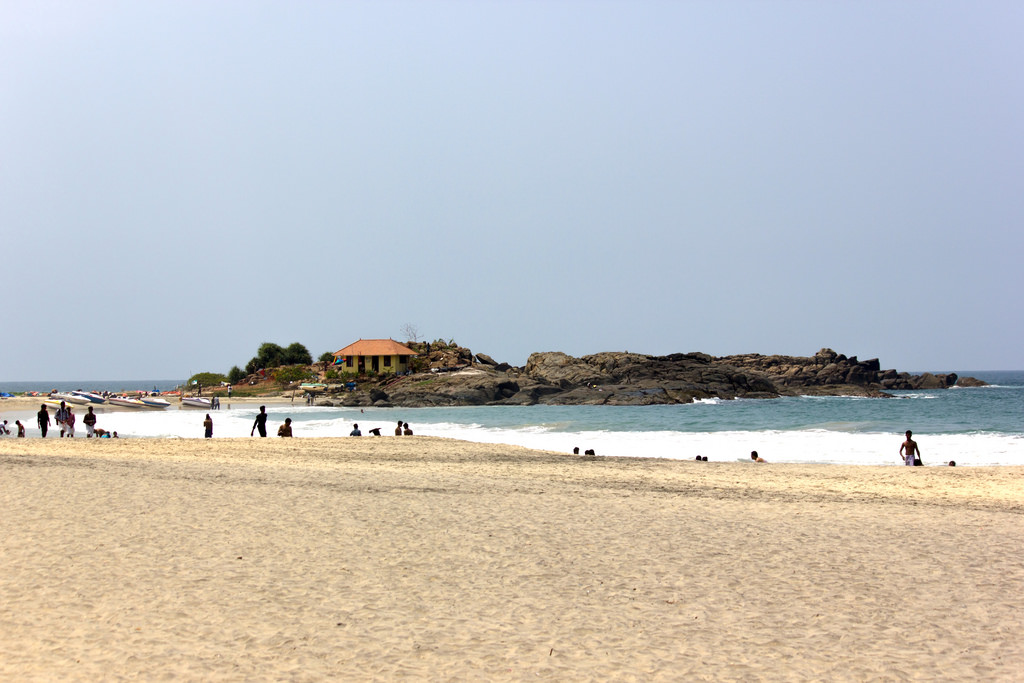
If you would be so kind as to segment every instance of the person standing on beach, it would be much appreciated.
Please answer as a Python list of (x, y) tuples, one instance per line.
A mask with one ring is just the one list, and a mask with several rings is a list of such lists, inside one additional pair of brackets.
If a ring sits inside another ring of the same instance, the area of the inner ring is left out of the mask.
[(74, 436), (76, 417), (71, 406), (67, 406), (67, 412), (65, 422), (65, 429), (69, 438), (73, 438)]
[(279, 427), (278, 434), (279, 437), (293, 437), (291, 423), (292, 421), (290, 417), (285, 419), (285, 422)]
[(68, 409), (65, 402), (61, 400), (60, 406), (55, 415), (55, 420), (60, 430), (60, 437), (63, 438), (66, 432), (66, 422), (68, 414)]
[(358, 437), (362, 435), (358, 425), (358, 424), (353, 423), (353, 429), (350, 433), (349, 436), (353, 436)]
[(920, 450), (917, 444), (912, 438), (912, 431), (908, 430), (905, 433), (906, 440), (900, 447), (900, 454), (904, 459), (905, 466), (913, 466), (920, 462)]
[(397, 423), (397, 426), (395, 430), (395, 435), (398, 436), (402, 436), (403, 430), (403, 423), (400, 419)]
[(258, 430), (262, 438), (267, 436), (266, 424), (268, 417), (265, 406), (260, 406), (260, 411), (256, 418), (250, 435), (253, 436), (253, 432)]
[(40, 410), (37, 414), (37, 422), (41, 432), (41, 438), (45, 438), (49, 427), (51, 423), (46, 404), (42, 404)]
[(212, 438), (213, 432), (213, 420), (208, 412), (203, 423), (205, 435), (205, 438)]
[(406, 436), (412, 436), (413, 434), (412, 430), (410, 428), (408, 423), (404, 423), (403, 426), (403, 435)]
[(17, 437), (22, 437), (23, 439), (26, 435), (25, 430), (25, 426), (20, 422), (21, 421), (17, 419), (15, 423), (17, 427)]
[(83, 423), (85, 424), (87, 432), (87, 438), (92, 438), (95, 433), (96, 416), (92, 406), (87, 407), (87, 413), (83, 418)]

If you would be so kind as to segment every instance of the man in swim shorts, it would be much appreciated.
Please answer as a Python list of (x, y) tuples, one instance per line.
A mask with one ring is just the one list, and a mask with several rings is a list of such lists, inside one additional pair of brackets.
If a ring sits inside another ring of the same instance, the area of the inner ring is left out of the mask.
[(87, 413), (83, 418), (83, 422), (86, 426), (87, 438), (93, 438), (95, 431), (96, 418), (92, 405), (87, 408)]
[(908, 430), (905, 434), (906, 439), (900, 448), (900, 453), (904, 458), (905, 466), (915, 466), (915, 458), (920, 458), (920, 451), (918, 445), (912, 438), (912, 431)]

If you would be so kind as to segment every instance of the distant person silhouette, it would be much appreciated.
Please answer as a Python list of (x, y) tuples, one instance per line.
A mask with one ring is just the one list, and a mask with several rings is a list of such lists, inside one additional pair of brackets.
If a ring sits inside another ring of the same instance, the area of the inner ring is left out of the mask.
[(266, 424), (268, 417), (265, 406), (260, 406), (260, 411), (256, 418), (250, 435), (253, 436), (253, 432), (258, 430), (262, 438), (267, 436)]
[(40, 411), (37, 414), (37, 422), (41, 432), (41, 437), (45, 439), (49, 427), (51, 423), (49, 414), (46, 405), (42, 403)]

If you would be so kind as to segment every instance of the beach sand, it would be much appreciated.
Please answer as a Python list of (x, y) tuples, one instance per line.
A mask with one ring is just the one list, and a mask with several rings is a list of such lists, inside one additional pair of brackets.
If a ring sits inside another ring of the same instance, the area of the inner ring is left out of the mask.
[(4, 439), (0, 444), (0, 676), (5, 680), (224, 680), (422, 679), (491, 680), (1020, 680), (1024, 665), (1024, 467), (922, 468), (789, 465), (588, 458), (417, 436), (408, 438), (125, 440)]

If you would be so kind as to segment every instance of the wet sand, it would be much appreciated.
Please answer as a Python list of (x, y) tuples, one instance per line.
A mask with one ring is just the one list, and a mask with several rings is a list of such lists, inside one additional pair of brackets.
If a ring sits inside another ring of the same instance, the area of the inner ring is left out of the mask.
[(919, 468), (753, 464), (580, 457), (418, 436), (352, 439), (72, 440), (6, 438), (0, 442), (0, 595), (0, 674), (7, 680), (181, 679), (186, 680), (460, 679), (771, 680), (1018, 680), (1024, 667), (1024, 468)]

